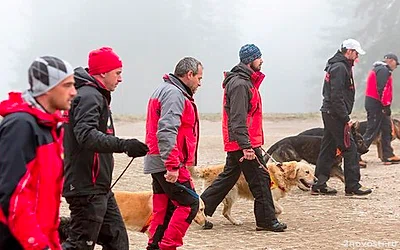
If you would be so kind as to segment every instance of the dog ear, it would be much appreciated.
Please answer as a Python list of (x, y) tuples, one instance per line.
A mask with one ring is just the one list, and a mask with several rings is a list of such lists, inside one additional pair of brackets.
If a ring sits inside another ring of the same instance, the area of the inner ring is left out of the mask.
[(292, 180), (296, 179), (297, 173), (298, 175), (299, 167), (298, 168), (297, 164), (291, 164), (289, 168), (287, 174), (288, 172), (288, 179)]

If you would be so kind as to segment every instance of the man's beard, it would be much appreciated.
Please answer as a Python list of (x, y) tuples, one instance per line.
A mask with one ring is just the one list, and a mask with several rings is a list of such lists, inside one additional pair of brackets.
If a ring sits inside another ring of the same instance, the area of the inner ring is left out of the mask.
[(250, 67), (254, 72), (257, 72), (261, 70), (261, 64), (257, 67), (252, 63), (251, 62)]

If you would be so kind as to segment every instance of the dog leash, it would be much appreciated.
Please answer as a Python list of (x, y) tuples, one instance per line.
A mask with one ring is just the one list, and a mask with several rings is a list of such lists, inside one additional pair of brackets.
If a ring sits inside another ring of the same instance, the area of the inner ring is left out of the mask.
[(128, 164), (119, 176), (115, 181), (110, 188), (111, 189), (112, 189), (124, 174), (133, 161), (134, 159), (134, 157), (132, 157), (132, 158)]
[(282, 163), (281, 162), (277, 162), (272, 156), (272, 155), (269, 154), (264, 148), (260, 147), (263, 152), (274, 162), (277, 166), (278, 167), (283, 171), (282, 167)]
[[(284, 172), (284, 169), (282, 167), (282, 163), (280, 162), (278, 162), (272, 158), (272, 156), (265, 151), (262, 147), (260, 147), (267, 155), (268, 156), (272, 159), (276, 166), (283, 172)], [(266, 164), (267, 163), (262, 163), (257, 155), (256, 154), (256, 158), (255, 158), (260, 166), (266, 171), (268, 172), (268, 168)], [(244, 158), (245, 160), (244, 156), (239, 159), (239, 162), (243, 162)]]

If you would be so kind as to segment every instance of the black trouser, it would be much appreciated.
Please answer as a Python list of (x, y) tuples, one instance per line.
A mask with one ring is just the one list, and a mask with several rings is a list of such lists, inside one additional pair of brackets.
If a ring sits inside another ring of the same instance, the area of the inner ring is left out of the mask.
[[(265, 169), (261, 167), (257, 160), (247, 161), (249, 160), (238, 161), (243, 155), (242, 149), (237, 151), (229, 152), (227, 154), (224, 170), (208, 188), (202, 193), (201, 197), (206, 206), (204, 211), (207, 216), (212, 216), (218, 206), (233, 187), (237, 181), (241, 173), (243, 173), (248, 184), (251, 192), (254, 197), (254, 211), (257, 227), (267, 227), (271, 225), (272, 221), (276, 219), (275, 209), (270, 188), (270, 178), (269, 174)], [(255, 149), (257, 156), (262, 159), (260, 147)]]
[(111, 191), (107, 194), (100, 194), (84, 196), (70, 197), (66, 198), (71, 214), (71, 229), (69, 237), (63, 245), (64, 249), (70, 250), (74, 249), (85, 250), (93, 250), (96, 243), (103, 246), (104, 250), (129, 250), (129, 242), (127, 232), (113, 193)]
[(345, 128), (346, 124), (333, 117), (329, 114), (322, 112), (322, 117), (324, 125), (324, 133), (318, 158), (316, 165), (315, 174), (318, 180), (313, 186), (313, 189), (322, 188), (326, 187), (326, 183), (329, 179), (332, 166), (337, 152), (337, 147), (341, 151), (344, 161), (345, 190), (349, 192), (357, 190), (361, 185), (359, 184), (360, 178), (360, 165), (359, 167), (357, 148), (351, 133), (345, 133)]
[(382, 156), (384, 161), (389, 158), (394, 156), (393, 148), (391, 146), (391, 141), (392, 137), (391, 132), (392, 132), (391, 117), (384, 114), (380, 108), (378, 109), (373, 109), (367, 110), (367, 128), (363, 136), (365, 143), (369, 147), (376, 138), (381, 131), (381, 139), (382, 151), (383, 155)]

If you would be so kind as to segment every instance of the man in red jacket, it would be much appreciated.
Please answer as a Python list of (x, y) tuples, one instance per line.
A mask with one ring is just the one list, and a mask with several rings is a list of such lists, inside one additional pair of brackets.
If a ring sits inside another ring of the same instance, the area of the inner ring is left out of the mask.
[(384, 56), (384, 60), (373, 63), (373, 68), (370, 72), (367, 79), (366, 87), (365, 108), (367, 112), (367, 129), (364, 135), (364, 140), (367, 146), (370, 146), (374, 139), (381, 133), (381, 137), (383, 156), (382, 160), (386, 166), (387, 165), (400, 162), (400, 157), (395, 155), (391, 146), (391, 106), (393, 95), (393, 86), (392, 71), (396, 69), (399, 64), (398, 58), (394, 53), (390, 53)]
[(0, 103), (0, 115), (4, 117), (0, 125), (0, 249), (14, 250), (25, 249), (37, 250), (50, 249), (55, 250), (62, 249), (59, 242), (58, 228), (59, 222), (59, 210), (63, 181), (63, 132), (61, 126), (61, 119), (58, 110), (69, 110), (72, 98), (77, 94), (74, 85), (73, 70), (70, 64), (57, 58), (49, 56), (45, 56), (36, 59), (29, 68), (29, 79), (30, 89), (23, 93), (11, 92), (8, 99)]
[(261, 66), (263, 62), (261, 52), (258, 47), (253, 44), (246, 44), (239, 50), (240, 63), (233, 68), (231, 72), (227, 72), (223, 84), (224, 91), (223, 112), (223, 119), (222, 119), (224, 147), (227, 153), (226, 164), (224, 170), (211, 185), (203, 193), (201, 197), (205, 204), (205, 215), (212, 216), (218, 206), (235, 184), (242, 171), (249, 185), (250, 189), (255, 199), (254, 206), (254, 210), (256, 222), (256, 230), (260, 230), (280, 232), (284, 231), (287, 227), (285, 223), (281, 223), (277, 220), (270, 187), (271, 180), (268, 172), (260, 166), (259, 162), (263, 161), (262, 156), (261, 147), (264, 143), (264, 138), (262, 120), (262, 109), (261, 96), (259, 92), (259, 88), (265, 76), (261, 71)]
[(149, 152), (144, 161), (144, 174), (151, 174), (153, 181), (153, 217), (149, 229), (151, 235), (147, 249), (175, 249), (183, 244), (183, 238), (190, 224), (194, 218), (199, 208), (199, 200), (194, 188), (190, 173), (187, 167), (196, 165), (196, 155), (199, 136), (199, 124), (197, 108), (194, 101), (193, 96), (197, 89), (201, 84), (203, 72), (203, 65), (197, 60), (189, 56), (179, 61), (176, 66), (174, 74), (164, 75), (162, 84), (154, 91), (148, 103), (146, 127), (146, 143), (149, 148)]

